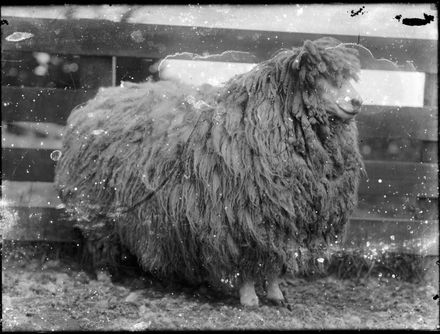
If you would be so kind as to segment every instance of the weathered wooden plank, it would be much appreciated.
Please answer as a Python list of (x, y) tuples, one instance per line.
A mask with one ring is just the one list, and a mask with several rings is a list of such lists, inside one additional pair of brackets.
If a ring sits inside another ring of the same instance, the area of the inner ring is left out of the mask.
[(78, 64), (80, 56), (76, 55), (70, 55), (50, 54), (42, 52), (2, 51), (2, 85), (9, 86), (25, 86), (53, 88), (74, 89), (80, 87), (79, 80)]
[(1, 187), (2, 191), (2, 200), (10, 206), (19, 207), (51, 207), (55, 208), (62, 204), (59, 198), (53, 182), (7, 181), (9, 180), (4, 180)]
[[(391, 195), (384, 199), (383, 195), (366, 195), (360, 194), (357, 208), (353, 214), (353, 218), (362, 219), (373, 218), (377, 219), (388, 218), (412, 220), (438, 220), (438, 198), (430, 198), (401, 195)], [(2, 199), (11, 206), (38, 207), (57, 207), (62, 206), (53, 182), (9, 181), (5, 179), (2, 183)]]
[[(353, 248), (368, 248), (369, 244), (380, 245), (383, 249), (377, 249), (378, 252), (389, 249), (402, 252), (429, 255), (438, 255), (438, 221), (420, 221), (397, 219), (364, 219), (352, 218), (347, 226), (347, 230), (343, 238), (343, 246)], [(63, 209), (32, 207), (2, 207), (2, 214), (5, 220), (2, 225), (1, 235), (4, 240), (49, 241), (67, 242), (78, 240), (78, 235), (74, 228), (74, 222), (70, 220)]]
[[(438, 142), (425, 142), (403, 139), (397, 140), (388, 140), (380, 138), (365, 138), (361, 135), (360, 150), (365, 160), (380, 160), (435, 163), (438, 162)], [(53, 137), (48, 136), (43, 138), (39, 137), (32, 133), (24, 135), (9, 134), (8, 130), (4, 130), (2, 134), (2, 148), (46, 149), (53, 150), (62, 149), (62, 137), (59, 136)], [(42, 124), (49, 124), (47, 123), (39, 123)]]
[[(362, 132), (359, 135), (359, 148), (365, 160), (384, 160), (414, 162), (427, 162), (434, 163), (438, 161), (438, 142), (424, 141), (406, 138), (393, 139), (385, 138), (370, 138), (368, 133)], [(2, 134), (2, 147), (7, 148), (59, 149), (62, 149), (62, 137), (64, 126), (51, 123), (20, 122), (8, 123), (3, 129)]]
[[(197, 27), (119, 23), (103, 20), (80, 19), (76, 20), (65, 20), (34, 18), (3, 17), (8, 20), (9, 24), (2, 27), (3, 36), (2, 43), (2, 50), (40, 51), (58, 53), (65, 53), (83, 55), (103, 55), (150, 58), (162, 58), (167, 55), (182, 52), (219, 54), (227, 50), (232, 50), (250, 52), (255, 55), (258, 62), (267, 59), (276, 51), (282, 48), (289, 48), (300, 45), (307, 39), (313, 40), (330, 34), (297, 33)], [(373, 37), (349, 35), (333, 35), (343, 42), (359, 43), (370, 49), (376, 58), (384, 58), (394, 60), (405, 68), (394, 68), (398, 70), (415, 70), (423, 72), (437, 73), (437, 40)], [(9, 42), (3, 38), (17, 31), (32, 33), (35, 37), (19, 42)], [(378, 63), (373, 61), (367, 53), (362, 53), (364, 68), (378, 69)], [(225, 61), (240, 61), (244, 60), (233, 57)]]
[(41, 149), (41, 150), (36, 149), (10, 148), (2, 148), (2, 180), (25, 181), (31, 181), (52, 182), (54, 179), (54, 171), (55, 161), (51, 159), (50, 155), (52, 150)]
[[(414, 162), (421, 162), (434, 163), (438, 162), (438, 142), (427, 142), (415, 140), (410, 140), (405, 138), (401, 139), (368, 138), (364, 138), (361, 132), (359, 146), (364, 159), (367, 160), (378, 160)], [(58, 129), (59, 133), (55, 136), (51, 135), (44, 137), (40, 137), (34, 133), (27, 133), (23, 135), (18, 135), (14, 133), (9, 133), (7, 125), (2, 134), (2, 148), (44, 149), (53, 150), (62, 149), (62, 128)], [(38, 124), (42, 125), (50, 123), (26, 123), (29, 124)]]
[(117, 57), (116, 62), (116, 86), (120, 85), (120, 81), (142, 82), (146, 81), (147, 78), (152, 76), (154, 80), (159, 80), (159, 74), (157, 70), (157, 63), (159, 59), (142, 58), (126, 57)]
[[(368, 177), (362, 179), (359, 191), (360, 195), (383, 195), (386, 202), (386, 196), (394, 196), (392, 195), (423, 197), (438, 197), (438, 165), (430, 163), (421, 163), (378, 161), (365, 161)], [(53, 150), (18, 149), (2, 148), (3, 179), (15, 181), (32, 181), (51, 182), (54, 178), (54, 170), (55, 162), (49, 157)]]
[(0, 209), (4, 220), (1, 227), (2, 239), (11, 240), (43, 241), (64, 242), (68, 242), (77, 241), (78, 236), (73, 227), (74, 222), (69, 219), (65, 211), (61, 209), (42, 207), (3, 207)]
[(357, 207), (352, 216), (355, 218), (373, 218), (377, 219), (388, 218), (398, 219), (419, 220), (438, 220), (439, 216), (438, 211), (438, 197), (421, 197), (417, 198), (414, 194), (408, 195), (399, 194), (391, 195), (387, 195), (385, 199), (382, 194), (365, 195), (367, 194), (359, 194)]
[[(51, 122), (64, 125), (69, 114), (75, 106), (88, 100), (96, 94), (96, 90), (71, 90), (23, 87), (8, 87), (2, 86), (3, 105), (2, 112), (2, 119), (10, 122), (17, 121)], [(437, 107), (416, 108), (412, 107), (388, 107), (367, 105), (363, 107), (362, 112), (356, 117), (361, 138), (384, 138), (391, 139), (404, 138), (429, 141), (438, 141), (438, 111)]]
[[(34, 52), (6, 51), (2, 53), (3, 70), (2, 83), (6, 86), (54, 88), (70, 90), (81, 89), (87, 90), (112, 85), (112, 56), (107, 56), (67, 55), (40, 53), (44, 56), (38, 55)], [(43, 71), (36, 71), (38, 63), (36, 56), (40, 61), (44, 61), (47, 67), (43, 67)]]
[(50, 149), (61, 149), (62, 145), (62, 139), (64, 126), (55, 123), (23, 122), (14, 122), (12, 123), (2, 124), (2, 148), (17, 148)]
[(421, 161), (424, 162), (438, 162), (438, 142), (423, 141), (421, 153), (422, 154)]
[(86, 90), (97, 89), (101, 87), (105, 87), (112, 86), (113, 82), (113, 76), (112, 57), (92, 56), (84, 57), (84, 56), (80, 58), (80, 63), (79, 67), (80, 75), (81, 90)]
[[(359, 43), (370, 50), (376, 59), (387, 59), (396, 62), (400, 65), (407, 64), (407, 65), (411, 64), (415, 67), (407, 66), (406, 70), (415, 70), (419, 72), (436, 73), (438, 69), (437, 46), (437, 41), (431, 40), (397, 38), (371, 37), (359, 36)], [(375, 64), (377, 67), (377, 61), (375, 60), (371, 69), (380, 69), (378, 68), (374, 68)], [(367, 58), (366, 61), (371, 61), (371, 58)], [(400, 68), (397, 70), (405, 70), (404, 68)], [(389, 66), (385, 69), (389, 70)]]
[(426, 255), (439, 255), (439, 243), (438, 220), (412, 220), (392, 219), (351, 218), (343, 238), (344, 247), (368, 249), (371, 243), (374, 247), (381, 246), (375, 250), (379, 253), (388, 250), (405, 253), (412, 253)]
[(50, 122), (65, 125), (67, 118), (72, 110), (75, 106), (88, 100), (96, 94), (97, 90), (67, 90), (51, 88), (21, 87), (10, 87), (2, 86), (2, 120), (9, 122), (18, 121), (45, 122)]
[(424, 101), (424, 105), (427, 106), (437, 106), (438, 104), (438, 79), (437, 74), (430, 73), (426, 73), (425, 82)]
[(406, 107), (363, 106), (361, 112), (356, 117), (359, 131), (364, 137), (375, 138), (403, 138), (433, 141), (438, 141), (438, 111), (437, 107), (426, 107), (422, 108)]
[(368, 176), (361, 179), (359, 190), (359, 194), (364, 195), (382, 195), (385, 202), (387, 197), (393, 195), (423, 197), (438, 197), (438, 164), (422, 163), (400, 162), (378, 161), (366, 161), (365, 163)]
[[(370, 137), (370, 134), (362, 131), (359, 135), (359, 148), (362, 155), (365, 160), (380, 160), (395, 161), (418, 162), (422, 161), (431, 162), (436, 162), (436, 155), (427, 155), (432, 153), (424, 143), (432, 143), (436, 147), (438, 142), (425, 142), (409, 138), (405, 138), (389, 139), (391, 138)], [(425, 158), (429, 160), (421, 160)]]

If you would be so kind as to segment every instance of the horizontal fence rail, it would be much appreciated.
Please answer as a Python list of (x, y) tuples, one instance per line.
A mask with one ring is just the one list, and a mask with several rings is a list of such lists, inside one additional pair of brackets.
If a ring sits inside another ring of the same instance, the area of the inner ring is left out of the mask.
[[(436, 234), (438, 230), (438, 220), (431, 220), (417, 221), (410, 219), (393, 219), (385, 218), (379, 219), (352, 217), (349, 222), (347, 229), (342, 241), (343, 246), (360, 248), (367, 247), (369, 243), (380, 243), (393, 247), (395, 251), (406, 253), (415, 253), (425, 255), (438, 255), (438, 240), (436, 240)], [(75, 230), (74, 223), (63, 209), (44, 207), (16, 207), (10, 206), (9, 211), (12, 216), (11, 220), (14, 228), (8, 229), (2, 237), (7, 240), (33, 240), (67, 242), (76, 242), (80, 240), (79, 236)]]
[(368, 248), (369, 244), (382, 244), (387, 248), (391, 248), (394, 252), (438, 255), (438, 220), (429, 220), (419, 221), (400, 219), (383, 219), (361, 218), (353, 217), (344, 236), (344, 246), (364, 247)]
[[(22, 87), (10, 87), (2, 86), (2, 98), (3, 102), (2, 115), (2, 121), (17, 121), (50, 122), (65, 125), (67, 118), (74, 107), (83, 103), (96, 95), (97, 90), (68, 90), (52, 88)], [(361, 136), (371, 138), (399, 138), (406, 137), (429, 141), (437, 141), (438, 119), (438, 107), (403, 107), (366, 105), (362, 107), (362, 111), (357, 117), (358, 126)]]
[[(380, 161), (365, 161), (366, 171), (368, 175), (367, 179), (363, 178), (360, 186), (359, 193), (367, 195), (375, 194), (392, 195), (396, 194), (409, 195), (414, 194), (420, 197), (436, 197), (438, 194), (438, 165), (431, 163), (419, 163)], [(6, 148), (2, 148), (2, 168), (3, 179), (15, 181), (30, 181), (51, 182), (54, 178), (54, 170), (56, 162), (51, 157), (52, 150), (42, 149)]]
[[(270, 58), (277, 50), (301, 45), (307, 39), (314, 40), (329, 34), (298, 33), (198, 27), (120, 23), (103, 20), (84, 19), (66, 20), (12, 17), (2, 17), (10, 23), (2, 27), (2, 50), (40, 51), (81, 55), (101, 55), (161, 58), (174, 53), (188, 52), (203, 55), (206, 51), (210, 54), (220, 54), (227, 50), (250, 52), (254, 57), (237, 58), (233, 57), (221, 61), (235, 62), (259, 62)], [(360, 44), (369, 49), (376, 59), (385, 58), (403, 66), (398, 69), (431, 73), (437, 73), (437, 41), (433, 40), (375, 37), (347, 35), (333, 35), (343, 42)], [(35, 36), (20, 42), (6, 42), (5, 37), (17, 31), (30, 33)], [(365, 68), (379, 69), (369, 56), (361, 59)], [(388, 63), (384, 62), (384, 66), (389, 69)]]
[[(435, 219), (438, 212), (438, 202), (435, 196), (430, 197), (421, 195), (417, 196), (406, 193), (397, 193), (385, 196), (376, 193), (368, 194), (361, 192), (359, 196), (359, 204), (353, 215), (355, 217), (370, 217), (375, 219), (386, 218), (421, 220), (426, 219)], [(63, 206), (58, 196), (53, 182), (27, 181), (13, 181), (5, 180), (3, 183), (3, 199), (10, 205), (18, 207), (20, 206), (31, 207), (56, 207)]]
[(8, 217), (12, 226), (3, 233), (2, 238), (6, 240), (42, 241), (61, 242), (75, 242), (79, 241), (79, 236), (75, 233), (74, 224), (69, 218), (68, 214), (62, 209), (43, 207), (21, 207), (9, 207), (9, 212), (11, 217)]
[(10, 87), (2, 86), (2, 120), (11, 122), (16, 121), (45, 122), (57, 123), (64, 125), (73, 108), (78, 105), (92, 98), (98, 92), (95, 90), (68, 90), (53, 88), (21, 87)]

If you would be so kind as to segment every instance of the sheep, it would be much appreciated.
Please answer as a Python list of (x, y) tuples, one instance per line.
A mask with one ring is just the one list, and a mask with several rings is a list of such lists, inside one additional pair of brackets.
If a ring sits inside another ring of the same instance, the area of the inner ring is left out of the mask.
[(72, 111), (66, 127), (61, 159), (57, 163), (55, 180), (61, 199), (91, 245), (95, 261), (111, 268), (127, 250), (136, 257), (142, 269), (159, 277), (182, 279), (189, 283), (208, 282), (213, 286), (225, 281), (238, 290), (241, 305), (259, 306), (254, 284), (267, 280), (267, 300), (281, 304), (284, 298), (279, 286), (281, 273), (306, 268), (309, 260), (321, 257), (326, 247), (340, 236), (357, 202), (357, 190), (364, 168), (357, 141), (358, 133), (354, 117), (360, 110), (362, 99), (349, 80), (357, 80), (360, 67), (357, 51), (332, 38), (322, 38), (315, 41), (306, 40), (301, 47), (281, 50), (270, 59), (258, 64), (248, 72), (234, 76), (221, 87), (204, 86), (194, 87), (175, 80), (142, 83), (101, 89), (96, 97)]

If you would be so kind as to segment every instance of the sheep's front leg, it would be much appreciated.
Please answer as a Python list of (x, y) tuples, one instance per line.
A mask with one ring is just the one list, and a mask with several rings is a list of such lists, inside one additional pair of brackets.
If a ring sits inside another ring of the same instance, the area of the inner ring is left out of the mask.
[(267, 299), (276, 304), (283, 304), (285, 300), (284, 296), (282, 292), (279, 287), (279, 284), (282, 280), (278, 277), (280, 276), (273, 276), (268, 278), (267, 295)]
[(241, 285), (239, 289), (240, 301), (241, 305), (248, 306), (258, 306), (259, 301), (255, 291), (254, 282), (253, 280), (245, 280)]

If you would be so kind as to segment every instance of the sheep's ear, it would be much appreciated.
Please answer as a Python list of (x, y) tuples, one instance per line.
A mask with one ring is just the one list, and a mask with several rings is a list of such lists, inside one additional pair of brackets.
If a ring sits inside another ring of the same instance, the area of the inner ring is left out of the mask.
[(316, 46), (312, 41), (308, 40), (306, 40), (301, 48), (301, 50), (297, 57), (293, 63), (292, 67), (295, 71), (301, 68), (304, 61), (308, 58), (316, 57), (318, 53)]
[(309, 50), (314, 47), (314, 43), (312, 41), (308, 40), (306, 40), (303, 45), (303, 47), (305, 50)]
[(292, 69), (295, 70), (299, 70), (302, 66), (302, 65), (307, 57), (307, 52), (303, 47), (301, 50), (294, 61), (292, 65)]

